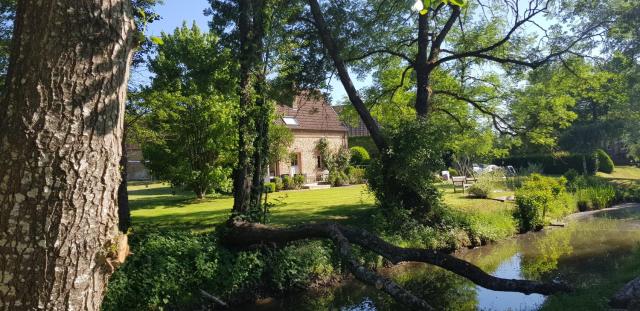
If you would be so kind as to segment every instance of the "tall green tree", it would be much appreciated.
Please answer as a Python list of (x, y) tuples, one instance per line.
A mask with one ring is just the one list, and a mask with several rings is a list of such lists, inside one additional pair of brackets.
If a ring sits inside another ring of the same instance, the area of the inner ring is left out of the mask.
[(545, 66), (528, 74), (527, 86), (516, 92), (511, 106), (513, 118), (519, 126), (529, 129), (521, 138), (522, 144), (516, 147), (515, 151), (523, 153), (546, 152), (559, 148), (565, 150), (579, 152), (588, 152), (599, 148), (606, 149), (625, 140), (626, 134), (634, 128), (638, 121), (638, 104), (631, 99), (629, 90), (629, 77), (621, 68), (628, 64), (625, 56), (619, 54), (605, 63), (593, 63), (574, 57), (561, 63)]
[[(514, 135), (525, 130), (516, 127), (496, 102), (509, 93), (509, 88), (502, 88), (487, 78), (488, 72), (508, 73), (517, 78), (522, 72), (558, 60), (567, 53), (580, 51), (584, 42), (595, 36), (602, 23), (596, 22), (566, 31), (558, 27), (551, 27), (539, 33), (531, 32), (528, 27), (541, 27), (538, 19), (548, 16), (562, 17), (551, 1), (532, 0), (511, 2), (507, 1), (416, 1), (414, 13), (409, 10), (413, 2), (380, 0), (337, 2), (308, 0), (310, 9), (308, 13), (330, 58), (351, 102), (368, 129), (382, 156), (382, 174), (388, 174), (379, 191), (389, 194), (398, 193), (400, 197), (391, 198), (389, 204), (398, 205), (392, 202), (415, 202), (418, 206), (403, 204), (405, 209), (429, 211), (430, 199), (419, 199), (419, 190), (395, 181), (393, 170), (383, 168), (394, 165), (393, 150), (378, 125), (374, 121), (363, 97), (353, 85), (349, 70), (362, 71), (385, 67), (390, 61), (403, 67), (399, 85), (381, 91), (380, 105), (399, 89), (407, 85), (414, 91), (413, 106), (416, 118), (427, 125), (434, 114), (447, 114), (447, 109), (439, 109), (434, 103), (437, 98), (444, 97), (463, 105), (469, 105), (479, 113), (486, 115), (496, 130), (505, 134)], [(457, 83), (439, 83), (437, 76), (441, 71), (456, 79)]]
[(207, 192), (217, 190), (228, 192), (230, 170), (233, 164), (234, 144), (235, 140), (233, 115), (236, 111), (234, 102), (235, 94), (227, 86), (235, 80), (230, 76), (233, 69), (230, 59), (230, 52), (219, 45), (219, 38), (211, 33), (202, 32), (195, 24), (190, 28), (184, 25), (170, 34), (162, 33), (157, 50), (157, 56), (150, 61), (149, 68), (155, 75), (150, 86), (145, 92), (146, 104), (151, 111), (149, 118), (157, 139), (143, 144), (143, 153), (152, 174), (177, 186), (185, 186), (194, 191), (199, 198), (204, 198)]
[[(239, 101), (238, 132), (238, 159), (234, 174), (234, 202), (233, 215), (252, 218), (256, 211), (260, 211), (264, 179), (269, 161), (270, 132), (272, 127), (271, 117), (275, 102), (286, 104), (293, 101), (293, 96), (309, 87), (314, 88), (324, 83), (327, 68), (321, 57), (322, 48), (318, 41), (312, 39), (316, 33), (308, 27), (301, 27), (297, 19), (304, 10), (304, 2), (298, 1), (268, 0), (251, 0), (225, 1), (210, 1), (212, 9), (208, 12), (212, 17), (212, 30), (220, 35), (225, 45), (234, 51), (236, 62), (239, 68), (237, 73)], [(316, 51), (316, 53), (300, 53), (300, 51)]]

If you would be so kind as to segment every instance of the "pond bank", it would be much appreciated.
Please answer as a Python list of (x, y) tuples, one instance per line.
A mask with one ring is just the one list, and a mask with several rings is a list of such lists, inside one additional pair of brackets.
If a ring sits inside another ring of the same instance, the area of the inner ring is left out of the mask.
[[(455, 255), (471, 262), (497, 276), (509, 278), (521, 278), (545, 280), (560, 279), (569, 282), (578, 288), (575, 293), (547, 298), (541, 295), (525, 295), (517, 293), (494, 292), (478, 287), (464, 279), (438, 268), (422, 264), (404, 264), (379, 271), (443, 309), (462, 310), (488, 309), (495, 310), (561, 310), (575, 307), (581, 310), (604, 310), (609, 297), (625, 283), (640, 273), (640, 252), (637, 247), (640, 242), (640, 204), (625, 204), (606, 210), (578, 213), (568, 217), (567, 227), (526, 234), (478, 248), (457, 251)], [(323, 310), (330, 309), (353, 310), (403, 310), (402, 306), (398, 305), (387, 296), (376, 289), (361, 284), (354, 280), (347, 280), (333, 288), (306, 292), (299, 295), (264, 301), (260, 304), (246, 305), (237, 310)]]

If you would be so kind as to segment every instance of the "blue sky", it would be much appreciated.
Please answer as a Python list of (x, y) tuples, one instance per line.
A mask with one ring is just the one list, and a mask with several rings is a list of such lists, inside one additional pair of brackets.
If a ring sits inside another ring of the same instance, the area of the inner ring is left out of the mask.
[[(209, 18), (203, 15), (203, 10), (209, 7), (209, 2), (205, 0), (164, 0), (164, 4), (157, 6), (156, 11), (162, 18), (158, 21), (151, 23), (146, 31), (147, 35), (159, 36), (161, 32), (171, 33), (176, 28), (181, 26), (184, 20), (190, 26), (194, 21), (202, 30), (208, 30), (208, 24)], [(338, 79), (333, 79), (330, 83), (332, 87), (331, 97), (334, 104), (339, 102), (347, 95)], [(149, 72), (142, 72), (134, 73), (132, 76), (135, 82), (143, 83), (148, 80)], [(369, 79), (365, 81), (354, 81), (357, 88), (371, 83)]]

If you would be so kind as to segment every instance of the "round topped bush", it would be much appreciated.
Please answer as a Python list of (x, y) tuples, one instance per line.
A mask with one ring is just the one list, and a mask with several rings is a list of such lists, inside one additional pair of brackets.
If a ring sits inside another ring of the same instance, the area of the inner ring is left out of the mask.
[(371, 158), (367, 150), (364, 148), (360, 146), (355, 146), (350, 148), (351, 158), (351, 163), (354, 165), (368, 165)]
[(613, 162), (611, 158), (604, 150), (600, 149), (599, 149), (595, 151), (598, 161), (598, 171), (609, 174), (613, 172), (615, 167)]

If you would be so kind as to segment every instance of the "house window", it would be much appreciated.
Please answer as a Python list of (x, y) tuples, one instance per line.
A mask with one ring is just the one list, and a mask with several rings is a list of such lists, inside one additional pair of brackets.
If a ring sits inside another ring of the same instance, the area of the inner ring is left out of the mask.
[(291, 166), (297, 166), (298, 164), (298, 154), (294, 153), (292, 153), (291, 156)]
[(285, 124), (288, 125), (298, 125), (298, 124), (297, 120), (293, 117), (283, 117), (282, 119)]
[(317, 168), (322, 169), (322, 161), (321, 156), (318, 155), (317, 158)]

